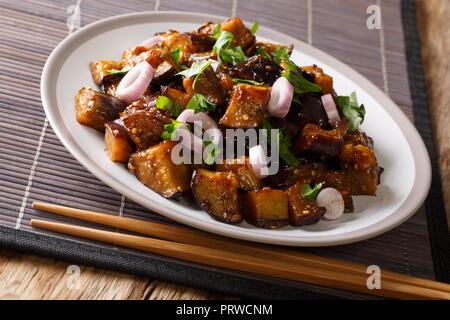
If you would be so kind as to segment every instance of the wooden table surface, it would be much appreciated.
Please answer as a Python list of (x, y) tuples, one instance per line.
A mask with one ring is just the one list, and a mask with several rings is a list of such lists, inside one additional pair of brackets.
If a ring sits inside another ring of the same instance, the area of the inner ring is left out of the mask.
[[(229, 298), (214, 293), (151, 279), (80, 265), (81, 276), (79, 289), (68, 289), (67, 284), (72, 274), (67, 271), (71, 263), (37, 256), (6, 249), (0, 249), (0, 299), (224, 299)], [(450, 125), (450, 61), (447, 56), (450, 51), (450, 2), (446, 0), (417, 0), (418, 23), (422, 45), (422, 54), (426, 83), (438, 157), (441, 173), (447, 216), (450, 219)]]

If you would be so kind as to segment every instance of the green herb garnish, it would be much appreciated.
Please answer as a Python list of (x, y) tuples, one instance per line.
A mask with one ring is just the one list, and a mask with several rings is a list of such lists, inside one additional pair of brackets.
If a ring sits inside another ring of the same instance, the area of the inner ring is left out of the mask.
[(259, 27), (258, 21), (256, 20), (255, 20), (250, 30), (253, 36), (255, 34)]
[(186, 77), (190, 77), (196, 75), (192, 87), (194, 89), (199, 77), (203, 72), (206, 68), (212, 64), (212, 61), (203, 60), (201, 61), (197, 61), (192, 64), (191, 68), (182, 71), (176, 74), (178, 75), (182, 75)]
[(268, 53), (263, 49), (260, 47), (256, 50), (256, 54), (260, 54), (262, 55), (269, 60), (272, 61), (272, 59), (269, 53)]
[[(212, 141), (207, 140), (203, 140), (203, 143), (206, 149), (205, 149), (208, 153), (206, 158), (205, 161), (206, 164), (211, 165), (214, 163), (216, 157), (220, 154), (220, 150), (216, 145), (212, 143)], [(211, 144), (215, 145), (214, 146), (213, 148), (207, 147)]]
[(160, 109), (165, 109), (170, 111), (172, 116), (175, 118), (178, 117), (181, 112), (181, 106), (178, 104), (173, 104), (172, 100), (167, 97), (163, 96), (158, 96), (156, 102), (156, 107)]
[(314, 201), (315, 200), (318, 193), (322, 187), (322, 183), (319, 183), (314, 185), (314, 188), (311, 188), (311, 185), (307, 184), (303, 184), (302, 189), (301, 193), (302, 197), (308, 200)]
[(262, 85), (265, 83), (263, 82), (258, 82), (251, 80), (235, 78), (230, 77), (231, 80), (236, 83), (240, 82), (245, 83), (247, 83), (255, 85)]
[(220, 54), (223, 60), (228, 63), (234, 65), (241, 62), (245, 61), (247, 58), (245, 54), (240, 46), (235, 46), (237, 47), (223, 49)]
[(216, 39), (216, 42), (212, 50), (217, 53), (218, 61), (219, 65), (222, 65), (222, 60), (228, 63), (233, 65), (246, 60), (247, 58), (245, 54), (240, 46), (238, 46), (231, 48), (230, 47), (233, 37), (233, 33), (226, 31), (220, 31), (220, 26), (219, 24), (213, 32), (212, 37)]
[(180, 65), (179, 63), (180, 55), (180, 48), (176, 48), (178, 49), (171, 50), (170, 53), (174, 60), (176, 64), (181, 70), (185, 70), (189, 68), (188, 67), (184, 65)]
[(161, 137), (164, 139), (172, 139), (172, 138), (175, 134), (175, 132), (179, 125), (183, 124), (188, 128), (186, 129), (191, 130), (191, 128), (189, 124), (188, 123), (184, 123), (176, 120), (171, 120), (173, 121), (169, 124), (164, 125), (164, 127), (165, 131), (162, 133)]
[(362, 123), (364, 121), (365, 113), (365, 108), (363, 104), (359, 105), (356, 96), (356, 92), (352, 92), (349, 96), (339, 96), (335, 98), (335, 102), (337, 106), (342, 110), (343, 118), (349, 120), (350, 122), (348, 130), (351, 132), (355, 131)]
[(282, 75), (283, 77), (287, 78), (289, 82), (293, 85), (295, 95), (296, 94), (301, 94), (309, 92), (319, 92), (323, 89), (318, 85), (313, 83), (304, 78), (298, 70), (298, 67), (293, 63), (287, 60), (284, 60), (288, 70), (284, 71)]
[(204, 95), (197, 93), (192, 96), (186, 107), (186, 109), (192, 109), (194, 110), (194, 114), (201, 112), (203, 112), (214, 111), (216, 106), (215, 105), (215, 104), (208, 101)]
[(122, 69), (118, 70), (119, 69), (110, 69), (105, 72), (108, 72), (109, 74), (118, 75), (125, 74), (132, 69), (130, 65), (125, 65)]
[[(277, 137), (277, 141), (279, 153), (280, 156), (288, 165), (297, 166), (300, 164), (299, 160), (293, 155), (290, 149), (292, 145), (289, 137), (285, 130), (280, 129)], [(271, 133), (272, 127), (269, 122), (264, 118), (261, 124), (261, 128), (267, 130), (267, 134), (266, 135), (268, 144), (271, 144)]]
[(278, 46), (276, 49), (271, 52), (271, 54), (273, 57), (273, 61), (277, 63), (278, 64), (283, 60), (288, 61), (289, 59), (289, 50), (286, 48), (282, 46)]

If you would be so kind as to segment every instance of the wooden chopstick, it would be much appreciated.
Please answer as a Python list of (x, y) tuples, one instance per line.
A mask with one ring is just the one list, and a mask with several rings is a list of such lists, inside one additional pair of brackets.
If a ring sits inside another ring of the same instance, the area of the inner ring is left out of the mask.
[[(33, 202), (33, 208), (103, 225), (105, 225), (173, 241), (199, 246), (223, 250), (240, 254), (244, 252), (248, 255), (256, 257), (317, 268), (325, 270), (357, 275), (366, 279), (369, 275), (365, 272), (367, 267), (360, 265), (322, 257), (274, 246), (256, 244), (238, 240), (231, 239), (200, 231), (182, 227), (116, 216), (101, 213), (45, 203), (37, 202)], [(381, 273), (383, 281), (387, 280), (398, 283), (435, 290), (439, 290), (450, 293), (450, 285), (430, 280), (400, 274), (383, 270)]]
[(237, 270), (274, 277), (297, 281), (305, 282), (317, 285), (381, 296), (397, 299), (450, 299), (450, 294), (446, 292), (404, 284), (392, 282), (388, 280), (382, 281), (382, 289), (369, 290), (366, 285), (365, 278), (356, 275), (294, 264), (281, 261), (275, 261), (237, 253), (181, 243), (143, 237), (64, 224), (32, 219), (31, 224), (32, 226), (99, 241), (154, 253), (203, 264)]

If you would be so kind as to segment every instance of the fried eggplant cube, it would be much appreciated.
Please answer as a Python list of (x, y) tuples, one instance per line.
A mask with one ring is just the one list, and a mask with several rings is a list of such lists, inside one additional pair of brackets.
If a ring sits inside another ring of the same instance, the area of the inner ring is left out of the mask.
[(283, 70), (279, 65), (272, 61), (267, 59), (262, 55), (257, 55), (251, 57), (244, 61), (228, 68), (226, 70), (227, 75), (233, 78), (262, 82), (268, 85), (272, 86), (275, 81), (280, 77)]
[(325, 207), (317, 207), (315, 201), (307, 200), (301, 196), (303, 183), (298, 183), (286, 189), (285, 191), (288, 196), (289, 200), (289, 212), (290, 224), (296, 226), (313, 224), (319, 221), (326, 211)]
[(373, 150), (363, 145), (356, 145), (346, 144), (342, 149), (342, 151), (339, 157), (344, 174), (350, 187), (350, 191), (352, 195), (376, 195), (377, 187), (380, 171)]
[(107, 154), (111, 161), (116, 162), (121, 162), (125, 163), (128, 162), (129, 157), (133, 150), (133, 143), (130, 138), (126, 130), (120, 120), (108, 122), (105, 125), (105, 141)]
[(334, 95), (333, 82), (333, 78), (327, 74), (324, 73), (322, 68), (320, 68), (316, 65), (312, 65), (314, 66), (307, 66), (301, 67), (301, 69), (313, 75), (314, 77), (314, 82), (322, 88), (322, 93), (325, 94), (330, 94)]
[(194, 196), (198, 204), (209, 214), (215, 219), (229, 223), (239, 223), (242, 219), (242, 215), (239, 209), (238, 190), (238, 181), (233, 173), (227, 172), (216, 172), (203, 169), (196, 169), (192, 178), (192, 188)]
[(178, 104), (182, 107), (182, 111), (186, 107), (190, 100), (191, 96), (184, 92), (180, 90), (168, 87), (162, 87), (161, 90), (162, 90), (162, 94), (172, 100), (172, 101), (174, 105)]
[(156, 91), (160, 89), (161, 85), (165, 85), (174, 80), (175, 75), (178, 71), (178, 67), (176, 66), (175, 62), (168, 60), (166, 60), (162, 62), (154, 69), (153, 77), (151, 81), (150, 86), (152, 92)]
[(252, 191), (246, 194), (241, 195), (240, 200), (241, 209), (247, 221), (260, 227), (271, 229), (276, 229), (288, 224), (289, 222), (288, 199), (288, 195), (282, 190), (276, 190), (268, 187), (257, 191)]
[(171, 158), (172, 149), (177, 145), (177, 141), (164, 140), (158, 144), (145, 150), (140, 151), (132, 154), (128, 163), (128, 167), (144, 185), (166, 198), (174, 199), (180, 197), (182, 193), (190, 190), (191, 172), (189, 166), (183, 163), (179, 164), (174, 163)]
[(220, 120), (221, 125), (231, 128), (239, 128), (246, 129), (259, 127), (266, 111), (268, 102), (270, 97), (270, 87), (266, 86), (261, 86), (239, 83), (234, 88), (227, 108), (225, 113)]
[(256, 177), (251, 164), (248, 157), (243, 157), (236, 159), (224, 159), (222, 163), (216, 165), (217, 170), (225, 172), (231, 172), (235, 174), (237, 179), (239, 183), (239, 188), (243, 190), (249, 191), (257, 189), (262, 186), (262, 181)]
[(339, 129), (326, 130), (322, 129), (312, 124), (307, 124), (303, 129), (298, 139), (294, 142), (293, 149), (293, 154), (305, 153), (328, 159), (338, 157), (344, 144), (344, 138)]
[(189, 58), (191, 54), (200, 52), (211, 51), (214, 45), (215, 40), (207, 35), (192, 33), (183, 33), (178, 36), (172, 43), (169, 50), (175, 50), (180, 48), (180, 54), (179, 63), (182, 65), (187, 64)]
[(109, 80), (117, 77), (118, 76), (109, 72), (113, 69), (117, 70), (121, 70), (125, 65), (123, 61), (107, 60), (100, 60), (95, 62), (91, 62), (89, 66), (91, 72), (92, 78), (96, 85), (100, 86), (103, 85), (106, 80)]
[(187, 94), (191, 96), (197, 93), (204, 95), (208, 101), (218, 106), (225, 105), (225, 94), (223, 90), (219, 79), (216, 75), (212, 67), (209, 65), (199, 77), (194, 89), (193, 86), (195, 76), (183, 79), (183, 86)]
[(129, 113), (121, 113), (121, 119), (129, 135), (139, 150), (145, 149), (157, 143), (161, 140), (161, 136), (164, 131), (164, 125), (171, 123), (171, 119), (167, 115), (165, 111), (154, 107), (147, 110), (133, 110)]
[(231, 47), (240, 46), (244, 50), (252, 46), (255, 41), (255, 37), (248, 28), (247, 28), (239, 17), (229, 19), (225, 20), (221, 25), (221, 31), (227, 31), (233, 34), (233, 39), (231, 43)]
[(104, 124), (109, 121), (112, 121), (118, 118), (120, 113), (127, 107), (127, 104), (121, 99), (101, 92), (95, 91), (90, 88), (81, 88), (75, 98), (76, 106), (76, 118), (79, 123), (87, 126), (101, 132), (105, 131)]

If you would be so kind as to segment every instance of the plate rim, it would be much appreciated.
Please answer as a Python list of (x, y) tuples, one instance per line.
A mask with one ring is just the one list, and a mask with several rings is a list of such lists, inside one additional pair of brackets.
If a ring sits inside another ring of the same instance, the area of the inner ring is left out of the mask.
[[(97, 21), (85, 26), (68, 36), (58, 44), (49, 56), (43, 69), (40, 83), (42, 104), (50, 125), (62, 143), (75, 159), (96, 177), (121, 194), (147, 208), (176, 221), (205, 231), (244, 240), (281, 245), (313, 247), (320, 246), (333, 246), (357, 242), (371, 238), (393, 229), (405, 221), (421, 207), (427, 196), (431, 185), (431, 165), (428, 153), (423, 140), (419, 133), (412, 123), (395, 103), (383, 92), (366, 78), (351, 67), (321, 50), (311, 46), (302, 41), (269, 28), (260, 26), (260, 32), (268, 33), (283, 39), (287, 39), (286, 43), (292, 42), (299, 51), (323, 61), (327, 60), (327, 64), (359, 84), (390, 116), (402, 132), (411, 151), (414, 165), (414, 181), (407, 197), (400, 206), (388, 216), (373, 224), (357, 230), (329, 236), (300, 237), (291, 235), (283, 237), (249, 232), (250, 229), (229, 229), (224, 226), (211, 224), (206, 221), (199, 221), (193, 222), (188, 219), (183, 219), (182, 208), (177, 212), (173, 212), (162, 203), (151, 203), (134, 194), (132, 189), (115, 178), (107, 174), (88, 157), (66, 137), (64, 130), (65, 126), (57, 121), (57, 117), (51, 110), (57, 108), (56, 96), (56, 81), (61, 67), (70, 54), (70, 48), (76, 47), (79, 42), (83, 43), (98, 34), (102, 30), (111, 30), (110, 26), (117, 28), (122, 24), (126, 26), (141, 24), (140, 20), (147, 19), (141, 23), (150, 23), (148, 17), (153, 17), (159, 22), (166, 22), (172, 16), (183, 17), (178, 22), (196, 23), (200, 25), (204, 21), (216, 20), (221, 21), (228, 18), (221, 16), (192, 12), (163, 11), (149, 12), (130, 13), (111, 17)], [(131, 18), (133, 22), (129, 23)]]

